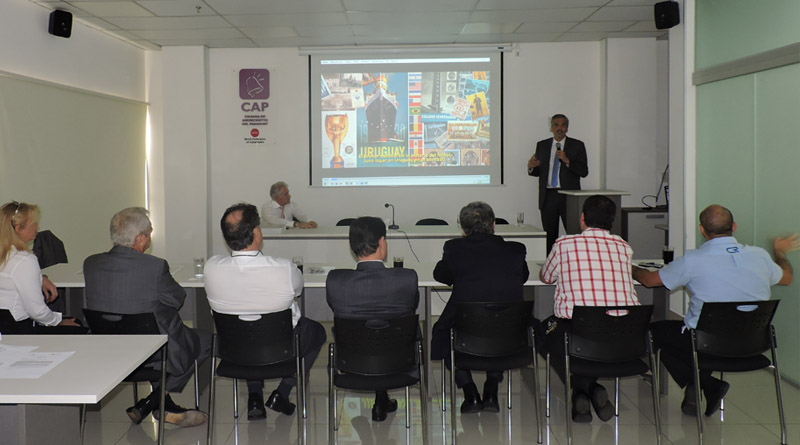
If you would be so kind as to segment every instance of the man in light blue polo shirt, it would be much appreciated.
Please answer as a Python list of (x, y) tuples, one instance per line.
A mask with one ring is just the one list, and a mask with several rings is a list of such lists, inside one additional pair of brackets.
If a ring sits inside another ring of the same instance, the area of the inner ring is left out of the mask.
[[(689, 332), (685, 327), (695, 328), (704, 302), (769, 300), (771, 285), (788, 285), (792, 282), (793, 270), (785, 254), (800, 248), (800, 241), (797, 234), (784, 238), (776, 238), (774, 242), (774, 261), (763, 248), (740, 244), (732, 235), (736, 228), (731, 211), (717, 204), (705, 208), (700, 214), (700, 232), (706, 240), (698, 249), (690, 251), (658, 271), (651, 271), (633, 266), (633, 277), (647, 287), (663, 286), (671, 290), (684, 286), (690, 296), (689, 309), (683, 321), (670, 320), (653, 323), (651, 327), (656, 348), (661, 350), (662, 361), (670, 374), (681, 387), (686, 389), (681, 409), (684, 414), (695, 416), (697, 408), (693, 383), (692, 350)], [(700, 385), (707, 402), (705, 416), (711, 416), (718, 410), (722, 399), (730, 387), (728, 383), (712, 377), (710, 372), (700, 372)]]

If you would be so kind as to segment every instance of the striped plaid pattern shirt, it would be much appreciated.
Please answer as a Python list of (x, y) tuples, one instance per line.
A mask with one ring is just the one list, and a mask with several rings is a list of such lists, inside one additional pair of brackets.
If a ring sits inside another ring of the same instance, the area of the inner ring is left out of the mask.
[(631, 273), (632, 249), (621, 237), (611, 234), (606, 229), (588, 228), (580, 234), (563, 236), (557, 240), (542, 270), (542, 280), (548, 284), (556, 283), (554, 314), (560, 318), (571, 319), (574, 306), (594, 306), (639, 305), (635, 290)]

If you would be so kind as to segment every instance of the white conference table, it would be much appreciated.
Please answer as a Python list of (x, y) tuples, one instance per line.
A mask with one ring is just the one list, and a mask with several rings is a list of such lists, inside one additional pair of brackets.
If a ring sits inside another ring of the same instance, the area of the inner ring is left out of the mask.
[[(214, 328), (205, 292), (203, 278), (194, 277), (192, 264), (171, 264), (171, 271), (177, 282), (187, 290), (187, 300), (180, 314), (187, 324), (212, 332)], [(336, 262), (304, 262), (304, 275), (305, 289), (302, 301), (303, 313), (316, 320), (332, 320), (332, 314), (325, 299), (324, 287), (327, 273), (312, 273), (315, 269), (328, 268), (355, 268), (356, 263), (352, 259)], [(406, 257), (404, 263), (404, 267), (414, 269), (418, 275), (421, 301), (417, 312), (422, 320), (425, 351), (429, 350), (434, 315), (432, 305), (432, 296), (435, 292), (441, 298), (442, 294), (449, 295), (449, 287), (433, 279), (433, 271), (437, 260), (417, 262)], [(543, 260), (534, 260), (527, 261), (530, 274), (525, 286), (524, 296), (526, 300), (534, 300), (534, 317), (542, 320), (553, 314), (553, 307), (555, 286), (542, 283), (539, 279), (539, 273)], [(669, 292), (664, 287), (649, 289), (637, 284), (636, 288), (641, 304), (654, 304), (653, 321), (667, 320), (669, 312)], [(84, 285), (82, 272), (68, 265), (60, 264), (46, 270), (55, 286), (81, 291)], [(74, 314), (79, 314), (83, 303), (83, 298), (74, 298), (68, 304)], [(200, 378), (200, 387), (204, 388), (207, 383), (206, 373), (202, 372)], [(425, 353), (426, 371), (430, 368), (430, 355)], [(428, 378), (429, 387), (433, 382)], [(391, 267), (391, 259), (386, 266)], [(662, 385), (662, 391), (666, 389), (666, 385)]]
[[(349, 226), (326, 226), (313, 229), (286, 229), (282, 227), (262, 226), (264, 241), (263, 250), (267, 255), (288, 258), (302, 256), (305, 263), (352, 264), (356, 262), (350, 250), (348, 238)], [(441, 258), (444, 244), (447, 240), (463, 236), (461, 230), (458, 226), (402, 226), (397, 230), (388, 230), (386, 235), (390, 257), (401, 256), (408, 262), (416, 259), (420, 262), (435, 262)], [(495, 226), (495, 233), (507, 240), (520, 242), (526, 246), (528, 259), (542, 262), (546, 257), (546, 232), (539, 228), (531, 225), (500, 224)]]
[[(25, 437), (27, 443), (80, 443), (80, 410), (78, 405), (97, 403), (119, 384), (122, 380), (163, 346), (167, 340), (166, 335), (3, 335), (0, 346), (36, 346), (35, 352), (75, 352), (38, 379), (16, 378), (0, 378), (0, 404), (14, 404), (0, 407), (0, 431), (5, 431), (3, 443), (13, 443), (14, 437)], [(24, 434), (16, 434), (22, 429)]]

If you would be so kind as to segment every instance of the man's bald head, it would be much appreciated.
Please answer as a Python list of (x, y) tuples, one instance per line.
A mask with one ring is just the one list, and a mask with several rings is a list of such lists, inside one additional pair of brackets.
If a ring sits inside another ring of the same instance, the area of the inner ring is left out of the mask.
[(704, 209), (700, 215), (700, 223), (709, 238), (714, 238), (722, 236), (731, 236), (734, 229), (734, 222), (732, 214), (728, 209), (720, 205), (714, 204)]

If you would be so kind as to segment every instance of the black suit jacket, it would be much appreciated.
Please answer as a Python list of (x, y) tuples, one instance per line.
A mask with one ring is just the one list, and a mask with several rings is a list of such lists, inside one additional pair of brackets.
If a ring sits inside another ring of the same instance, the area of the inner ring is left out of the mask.
[(86, 304), (88, 309), (127, 314), (154, 312), (161, 333), (168, 335), (168, 355), (167, 372), (173, 375), (182, 375), (192, 368), (195, 360), (200, 355), (200, 340), (198, 334), (185, 326), (178, 312), (183, 305), (186, 294), (184, 290), (172, 277), (166, 260), (147, 254), (140, 253), (129, 247), (115, 246), (109, 252), (92, 255), (85, 260), (83, 268), (84, 272)]
[(415, 270), (400, 268), (387, 268), (379, 261), (358, 262), (356, 269), (339, 269), (330, 271), (326, 280), (326, 299), (336, 317), (356, 319), (375, 319), (386, 320), (414, 314), (419, 302), (418, 278)]
[[(559, 179), (562, 190), (580, 190), (580, 178), (588, 176), (588, 168), (586, 150), (583, 142), (574, 138), (565, 137), (563, 144), (563, 149), (570, 162), (569, 168), (562, 162), (559, 171)], [(529, 170), (529, 175), (539, 177), (539, 209), (543, 206), (549, 172), (552, 168), (549, 161), (553, 142), (553, 138), (548, 138), (537, 143), (535, 152), (536, 158), (542, 162), (540, 166)]]
[(437, 264), (434, 270), (434, 278), (438, 281), (452, 286), (452, 294), (433, 330), (431, 349), (431, 359), (438, 360), (449, 354), (449, 331), (455, 320), (455, 302), (498, 302), (523, 301), (523, 286), (529, 276), (526, 258), (526, 248), (522, 243), (505, 241), (502, 237), (496, 235), (480, 234), (449, 240), (444, 244), (443, 257)]

